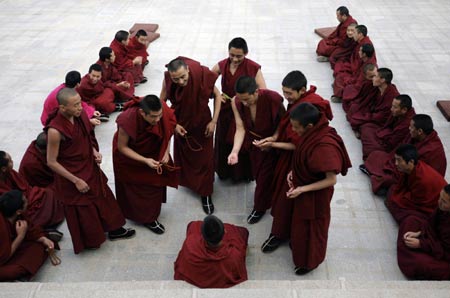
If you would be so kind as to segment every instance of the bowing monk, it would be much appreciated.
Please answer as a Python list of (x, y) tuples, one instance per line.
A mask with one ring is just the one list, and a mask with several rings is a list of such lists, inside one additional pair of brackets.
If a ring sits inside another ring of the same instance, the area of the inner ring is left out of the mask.
[(373, 92), (375, 94), (376, 89), (373, 85), (373, 79), (377, 72), (377, 68), (376, 65), (368, 63), (363, 68), (364, 79), (360, 86), (356, 86), (345, 88), (343, 92), (342, 103), (342, 107), (345, 112), (351, 114), (359, 109), (359, 104), (367, 97), (369, 93)]
[(125, 109), (117, 118), (118, 130), (114, 136), (113, 145), (113, 159), (116, 193), (117, 200), (125, 217), (141, 224), (157, 234), (165, 233), (165, 228), (158, 220), (162, 203), (166, 201), (167, 186), (178, 187), (178, 174), (169, 153), (170, 143), (177, 122), (173, 111), (155, 95), (147, 95), (142, 100), (130, 102)]
[(115, 111), (121, 111), (123, 107), (120, 103), (115, 103), (115, 96), (113, 90), (105, 86), (101, 79), (102, 75), (102, 67), (97, 64), (92, 64), (89, 68), (89, 72), (82, 79), (80, 85), (76, 89), (83, 101), (94, 107), (102, 113), (108, 115)]
[(311, 85), (309, 90), (307, 90), (307, 79), (301, 71), (296, 70), (288, 73), (283, 80), (282, 85), (283, 94), (288, 102), (287, 111), (281, 119), (278, 128), (274, 134), (270, 137), (263, 139), (254, 145), (260, 148), (273, 148), (278, 156), (278, 159), (274, 170), (273, 179), (269, 190), (272, 203), (271, 215), (273, 216), (272, 228), (268, 239), (262, 244), (262, 252), (269, 252), (275, 250), (283, 242), (290, 238), (290, 229), (293, 204), (293, 200), (286, 200), (286, 193), (289, 188), (286, 182), (286, 177), (291, 169), (293, 153), (300, 138), (298, 134), (293, 131), (290, 121), (290, 112), (300, 104), (306, 102), (314, 104), (330, 121), (333, 117), (329, 101), (324, 99), (316, 93), (316, 87)]
[(231, 100), (235, 95), (234, 87), (237, 79), (243, 76), (247, 76), (254, 77), (259, 88), (266, 89), (266, 84), (259, 64), (247, 58), (248, 48), (246, 41), (242, 37), (238, 37), (231, 40), (228, 46), (229, 57), (217, 63), (211, 70), (221, 76), (222, 102), (220, 115), (217, 124), (215, 134), (214, 154), (215, 170), (221, 180), (231, 178), (234, 182), (243, 181), (249, 181), (253, 180), (251, 169), (249, 153), (244, 150), (239, 151), (239, 163), (232, 166), (228, 165), (228, 156), (232, 149), (235, 129), (233, 113), (231, 106)]
[(379, 151), (390, 152), (396, 148), (405, 138), (409, 133), (409, 127), (411, 120), (415, 113), (410, 96), (402, 93), (393, 99), (391, 107), (391, 114), (384, 125), (380, 125), (373, 123), (364, 124), (360, 126), (363, 157), (364, 161), (372, 151)]
[(57, 98), (60, 104), (58, 112), (53, 117), (46, 128), (48, 137), (47, 154), (47, 163), (54, 173), (56, 193), (64, 205), (64, 212), (72, 240), (75, 254), (79, 253), (84, 249), (92, 249), (99, 248), (106, 238), (104, 233), (107, 232), (110, 240), (126, 239), (135, 236), (135, 230), (124, 228), (125, 220), (112, 192), (107, 184), (107, 178), (99, 166), (102, 160), (102, 156), (98, 151), (98, 146), (93, 129), (88, 120), (86, 114), (82, 109), (80, 96), (74, 89), (64, 88), (58, 92)]
[(313, 105), (309, 103), (302, 103), (290, 112), (291, 124), (293, 131), (298, 134), (300, 138), (294, 153), (292, 164), (292, 169), (287, 176), (287, 181), (289, 188), (286, 194), (286, 200), (293, 200), (293, 208), (291, 216), (290, 239), (296, 275), (303, 275), (318, 267), (325, 257), (327, 244), (328, 231), (330, 220), (330, 203), (334, 190), (333, 186), (336, 182), (336, 175), (340, 173), (346, 175), (348, 169), (351, 165), (345, 146), (340, 136), (336, 133), (335, 129), (329, 126), (327, 118)]
[(147, 49), (149, 44), (148, 39), (148, 35), (146, 31), (141, 29), (136, 32), (135, 36), (131, 37), (127, 46), (128, 52), (131, 59), (135, 59), (137, 57), (142, 57), (142, 61), (141, 66), (143, 70), (145, 67), (148, 63), (148, 58), (147, 58), (149, 55)]
[(261, 140), (272, 136), (275, 132), (281, 119), (285, 113), (285, 109), (283, 105), (283, 98), (277, 92), (266, 89), (259, 89), (254, 78), (247, 76), (242, 76), (236, 82), (235, 88), (236, 94), (231, 103), (236, 126), (236, 131), (234, 137), (234, 144), (228, 159), (229, 164), (233, 165), (239, 162), (238, 154), (242, 147), (249, 153), (251, 162), (253, 176), (255, 177), (256, 185), (254, 193), (254, 207), (247, 219), (248, 224), (257, 223), (263, 216), (267, 209), (271, 208), (271, 198), (269, 190), (273, 177), (273, 169), (276, 164), (276, 157), (273, 151), (268, 148), (262, 150), (255, 145)]
[[(445, 175), (447, 163), (443, 145), (437, 133), (433, 128), (433, 122), (430, 116), (425, 114), (417, 114), (410, 120), (409, 133), (406, 138), (401, 142), (404, 144), (411, 144), (416, 147), (418, 154), (418, 159), (424, 162), (433, 168), (444, 177)], [(395, 155), (395, 149), (390, 152), (378, 151), (371, 152), (363, 165), (360, 165), (360, 170), (367, 174), (370, 178), (373, 193), (381, 195), (385, 195), (390, 187), (394, 184), (398, 182), (400, 174), (396, 169), (394, 157)]]
[(343, 43), (336, 48), (330, 56), (329, 59), (330, 65), (333, 70), (336, 62), (340, 60), (344, 61), (348, 61), (357, 43), (354, 38), (355, 30), (357, 23), (352, 23), (347, 27), (346, 34), (347, 36)]
[(404, 218), (411, 214), (425, 215), (429, 215), (436, 209), (438, 202), (440, 192), (447, 183), (443, 177), (430, 166), (424, 162), (419, 160), (417, 150), (412, 144), (402, 144), (395, 150), (395, 161), (398, 171), (402, 173), (398, 183), (393, 185), (389, 193), (386, 205), (394, 218), (400, 224)]
[(429, 280), (450, 280), (450, 185), (446, 185), (441, 191), (438, 203), (438, 207), (429, 218), (415, 215), (411, 215), (404, 219), (399, 228), (397, 244), (397, 259), (400, 270), (410, 279)]
[(35, 275), (46, 260), (48, 255), (46, 250), (55, 248), (54, 243), (46, 237), (42, 230), (38, 227), (33, 225), (32, 221), (24, 218), (23, 216), (26, 212), (28, 203), (26, 198), (20, 190), (12, 190), (0, 196), (0, 282), (11, 282), (17, 280), (24, 281), (28, 281)]
[(209, 215), (202, 221), (193, 221), (188, 224), (186, 234), (186, 238), (174, 264), (174, 280), (182, 280), (201, 288), (228, 288), (247, 280), (246, 259), (246, 253), (249, 233), (246, 228), (225, 223), (213, 215)]
[(129, 43), (130, 38), (128, 32), (123, 30), (119, 30), (115, 35), (114, 39), (110, 45), (116, 56), (113, 64), (119, 71), (124, 72), (128, 72), (132, 74), (135, 86), (144, 83), (148, 80), (143, 74), (143, 70), (142, 65), (143, 61), (143, 57), (139, 56), (132, 58), (127, 47)]
[(102, 47), (99, 53), (99, 59), (96, 64), (100, 65), (102, 70), (101, 77), (104, 87), (109, 88), (114, 92), (114, 96), (116, 101), (127, 101), (131, 99), (134, 95), (135, 90), (133, 76), (128, 72), (120, 72), (113, 64), (116, 58), (114, 51), (109, 47)]
[[(200, 195), (204, 212), (210, 214), (214, 212), (214, 207), (212, 199), (214, 176), (214, 166), (213, 135), (220, 111), (221, 101), (221, 94), (214, 85), (218, 75), (196, 61), (185, 57), (178, 57), (167, 64), (168, 71), (165, 72), (160, 98), (165, 101), (169, 100), (178, 122), (175, 130), (176, 134), (174, 138), (174, 156), (175, 164), (181, 167), (180, 180), (180, 185), (185, 186)], [(212, 118), (208, 104), (209, 100), (214, 95), (214, 113)]]
[[(57, 194), (55, 194), (52, 187), (45, 187), (31, 186), (22, 175), (13, 169), (13, 161), (10, 154), (0, 150), (0, 195), (12, 190), (19, 190), (23, 192), (28, 201), (28, 208), (25, 215), (35, 224), (52, 230), (64, 220), (63, 208), (57, 199)], [(55, 234), (62, 236), (60, 232), (55, 230)]]
[(336, 16), (339, 24), (333, 32), (327, 37), (322, 39), (318, 44), (316, 51), (317, 55), (318, 55), (317, 60), (319, 62), (325, 62), (329, 61), (329, 57), (333, 55), (334, 51), (344, 44), (347, 36), (346, 33), (348, 26), (353, 23), (358, 23), (352, 17), (349, 12), (348, 8), (344, 6), (340, 6), (336, 11)]
[[(65, 79), (65, 83), (61, 84), (57, 87), (49, 94), (44, 102), (43, 106), (43, 110), (41, 116), (41, 122), (44, 127), (49, 116), (58, 109), (58, 102), (56, 96), (59, 91), (63, 88), (74, 88), (78, 87), (81, 81), (81, 74), (77, 71), (71, 71), (66, 74)], [(85, 110), (92, 125), (98, 125), (101, 123), (99, 119), (101, 115), (98, 111), (95, 111), (95, 108), (91, 106), (84, 102), (82, 102), (83, 109)]]
[(53, 182), (54, 179), (52, 170), (47, 166), (46, 157), (47, 137), (45, 132), (41, 132), (37, 137), (28, 147), (21, 161), (19, 168), (19, 172), (31, 186), (46, 187), (50, 186)]

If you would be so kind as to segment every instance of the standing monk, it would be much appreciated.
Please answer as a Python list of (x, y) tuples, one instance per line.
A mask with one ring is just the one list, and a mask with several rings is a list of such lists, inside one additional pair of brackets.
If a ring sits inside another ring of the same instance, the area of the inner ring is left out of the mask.
[(287, 177), (289, 189), (286, 194), (288, 200), (294, 200), (291, 227), (291, 245), (296, 275), (303, 275), (316, 268), (325, 259), (330, 218), (330, 204), (333, 194), (337, 174), (346, 175), (348, 169), (351, 165), (344, 143), (334, 128), (330, 127), (326, 118), (316, 107), (309, 103), (303, 103), (290, 112), (292, 129), (301, 137), (294, 153), (292, 168)]
[(328, 37), (323, 39), (319, 42), (317, 47), (316, 52), (318, 56), (317, 61), (321, 62), (325, 62), (329, 61), (329, 58), (337, 48), (343, 45), (347, 37), (346, 32), (349, 25), (353, 23), (357, 23), (357, 21), (353, 19), (349, 12), (348, 8), (344, 6), (340, 6), (336, 11), (336, 16), (339, 23), (337, 27)]
[(278, 125), (285, 112), (283, 104), (283, 98), (276, 92), (266, 89), (259, 89), (254, 78), (246, 76), (242, 76), (237, 80), (235, 88), (236, 94), (231, 103), (236, 125), (236, 129), (233, 148), (228, 158), (228, 162), (233, 165), (239, 162), (238, 154), (243, 146), (250, 155), (252, 171), (256, 181), (256, 187), (254, 193), (254, 207), (247, 219), (248, 224), (257, 223), (271, 206), (271, 198), (269, 189), (273, 178), (273, 169), (276, 164), (276, 157), (273, 151), (268, 148), (264, 150), (255, 146), (261, 140), (272, 136), (278, 128)]
[(141, 224), (158, 234), (166, 232), (164, 226), (157, 220), (161, 210), (162, 203), (166, 201), (166, 186), (178, 187), (178, 174), (174, 169), (174, 165), (169, 154), (170, 141), (176, 125), (176, 119), (173, 111), (155, 95), (148, 95), (139, 102), (135, 101), (131, 102), (117, 118), (118, 130), (114, 136), (113, 145), (113, 161), (115, 177), (116, 197), (125, 217)]
[(259, 89), (266, 89), (266, 84), (261, 70), (261, 66), (255, 62), (246, 58), (248, 51), (248, 47), (246, 42), (242, 37), (238, 37), (231, 40), (228, 46), (229, 57), (214, 65), (212, 71), (221, 76), (222, 99), (221, 110), (216, 129), (215, 136), (214, 152), (215, 170), (220, 179), (225, 179), (230, 178), (234, 181), (248, 181), (253, 180), (251, 169), (249, 154), (244, 150), (239, 151), (239, 163), (232, 166), (228, 165), (228, 156), (232, 149), (235, 129), (233, 114), (231, 107), (231, 100), (235, 95), (234, 87), (237, 79), (243, 76), (247, 76), (254, 77)]
[[(160, 98), (165, 101), (169, 100), (177, 118), (178, 123), (175, 129), (177, 134), (174, 138), (174, 154), (175, 164), (181, 166), (180, 185), (187, 187), (201, 196), (203, 210), (208, 214), (213, 213), (214, 209), (212, 199), (214, 176), (214, 168), (213, 135), (220, 111), (221, 103), (221, 95), (219, 91), (214, 85), (218, 75), (196, 61), (185, 57), (179, 57), (168, 63), (163, 83)], [(214, 96), (214, 114), (212, 118), (208, 103), (211, 96)]]
[(63, 88), (58, 93), (57, 98), (60, 105), (58, 112), (51, 120), (46, 128), (48, 137), (47, 154), (47, 164), (55, 172), (55, 189), (64, 206), (64, 211), (76, 255), (85, 248), (99, 248), (106, 238), (104, 232), (108, 232), (110, 240), (126, 239), (134, 236), (136, 232), (132, 229), (126, 229), (121, 226), (125, 225), (125, 220), (111, 190), (107, 184), (107, 178), (99, 166), (102, 160), (102, 156), (97, 150), (98, 146), (93, 129), (88, 120), (86, 115), (81, 106), (81, 97), (73, 88)]

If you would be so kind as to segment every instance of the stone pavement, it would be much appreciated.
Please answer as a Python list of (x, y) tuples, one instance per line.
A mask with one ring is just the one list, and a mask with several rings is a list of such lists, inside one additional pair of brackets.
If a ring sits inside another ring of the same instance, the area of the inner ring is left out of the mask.
[[(0, 95), (3, 103), (0, 112), (0, 149), (11, 153), (17, 169), (25, 149), (41, 130), (39, 119), (43, 101), (49, 92), (63, 81), (66, 72), (76, 69), (84, 74), (97, 59), (98, 49), (109, 44), (117, 30), (128, 29), (136, 22), (159, 23), (161, 38), (150, 45), (150, 63), (145, 72), (150, 82), (136, 88), (136, 95), (159, 94), (166, 62), (179, 55), (191, 57), (210, 67), (227, 56), (227, 44), (233, 37), (242, 36), (247, 40), (250, 50), (248, 57), (260, 63), (269, 89), (281, 92), (281, 80), (289, 71), (297, 69), (305, 73), (310, 84), (317, 86), (319, 94), (326, 98), (331, 96), (332, 73), (328, 64), (315, 62), (315, 48), (319, 39), (313, 32), (314, 28), (335, 25), (335, 9), (340, 5), (347, 5), (352, 15), (369, 29), (369, 34), (376, 48), (379, 66), (393, 69), (395, 83), (401, 92), (412, 96), (416, 112), (431, 115), (449, 156), (450, 127), (435, 105), (436, 100), (450, 98), (449, 72), (450, 68), (450, 3), (446, 0), (372, 1), (354, 0), (334, 1), (328, 0), (306, 1), (281, 0), (277, 1), (235, 0), (183, 1), (42, 1), (0, 1), (0, 24), (3, 29), (0, 52)], [(331, 104), (336, 118), (331, 122), (344, 139), (354, 166), (345, 177), (339, 177), (332, 203), (332, 217), (326, 261), (316, 270), (302, 277), (295, 276), (289, 248), (285, 246), (270, 255), (261, 254), (260, 247), (270, 231), (271, 217), (266, 215), (260, 223), (250, 226), (244, 221), (251, 210), (254, 184), (236, 184), (216, 180), (214, 198), (218, 216), (226, 222), (247, 226), (250, 232), (247, 266), (250, 280), (338, 280), (342, 278), (353, 281), (396, 281), (405, 279), (397, 267), (396, 256), (397, 227), (380, 198), (371, 194), (368, 180), (358, 169), (361, 159), (361, 144), (354, 137), (339, 104)], [(173, 276), (173, 263), (184, 238), (187, 222), (204, 218), (199, 200), (193, 193), (182, 187), (168, 190), (168, 202), (163, 207), (160, 220), (166, 227), (166, 233), (160, 236), (132, 223), (127, 224), (137, 229), (137, 236), (129, 241), (107, 242), (98, 250), (74, 255), (69, 232), (65, 224), (60, 228), (65, 234), (60, 253), (62, 264), (56, 268), (47, 263), (35, 278), (35, 282), (94, 282), (171, 280)], [(114, 189), (111, 152), (111, 141), (116, 128), (114, 115), (109, 123), (100, 125), (96, 130), (104, 160), (102, 167), (109, 178), (110, 186)], [(309, 297), (290, 292), (282, 297)], [(324, 297), (334, 297), (334, 290), (325, 290)], [(194, 294), (205, 298), (209, 294)], [(257, 287), (264, 288), (262, 281)], [(46, 284), (37, 284), (45, 289)], [(368, 297), (383, 295), (379, 293)]]

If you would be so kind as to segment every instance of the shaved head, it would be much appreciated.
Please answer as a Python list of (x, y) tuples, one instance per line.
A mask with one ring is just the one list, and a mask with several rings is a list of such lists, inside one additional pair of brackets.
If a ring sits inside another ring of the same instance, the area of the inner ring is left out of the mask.
[(78, 95), (77, 91), (73, 88), (62, 88), (57, 94), (57, 98), (59, 105), (67, 105), (69, 99), (73, 97)]

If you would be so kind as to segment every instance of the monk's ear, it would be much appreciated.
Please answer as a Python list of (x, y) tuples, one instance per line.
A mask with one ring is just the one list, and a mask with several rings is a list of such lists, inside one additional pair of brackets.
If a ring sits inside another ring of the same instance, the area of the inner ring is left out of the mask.
[(314, 125), (311, 123), (309, 123), (305, 128), (306, 130), (311, 129)]
[(2, 166), (0, 169), (1, 173), (6, 173), (7, 171), (7, 167), (6, 166)]
[(306, 87), (302, 87), (299, 92), (301, 95), (305, 94), (306, 92)]
[(424, 133), (424, 131), (423, 130), (419, 128), (417, 131), (417, 132), (419, 135), (423, 135)]
[(144, 117), (145, 117), (146, 114), (145, 113), (140, 107), (139, 110), (138, 110), (141, 116)]

